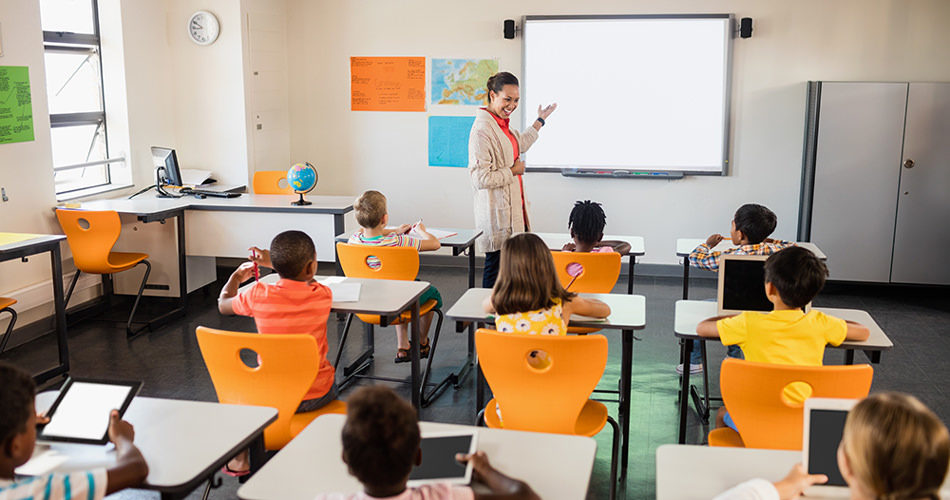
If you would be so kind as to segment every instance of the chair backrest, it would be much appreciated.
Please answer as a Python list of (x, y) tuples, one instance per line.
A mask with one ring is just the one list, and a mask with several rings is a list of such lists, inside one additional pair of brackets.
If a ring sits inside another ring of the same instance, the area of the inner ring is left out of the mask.
[(258, 171), (254, 173), (252, 185), (255, 194), (294, 194), (293, 188), (287, 180), (287, 170), (283, 171)]
[(65, 235), (72, 254), (75, 266), (82, 272), (97, 274), (111, 274), (115, 269), (109, 264), (109, 255), (121, 232), (121, 223), (118, 213), (114, 211), (93, 211), (62, 209), (56, 209), (56, 216)]
[(608, 348), (607, 338), (600, 335), (574, 336), (551, 336), (504, 334), (493, 330), (479, 329), (474, 336), (482, 370), (501, 410), (505, 428), (509, 429), (571, 434), (576, 434), (578, 417), (603, 374), (607, 362)]
[(559, 279), (564, 287), (570, 286), (569, 291), (583, 293), (611, 293), (619, 277), (621, 269), (621, 255), (615, 252), (600, 253), (551, 251), (555, 266)]
[(871, 386), (873, 371), (870, 365), (826, 366), (800, 366), (753, 362), (736, 359), (727, 359), (722, 363), (720, 381), (723, 400), (747, 448), (759, 448), (800, 450), (802, 445), (803, 419), (803, 404), (788, 401), (785, 395), (785, 387), (792, 383), (804, 383), (811, 387), (811, 397), (859, 399), (867, 396)]
[[(220, 403), (274, 407), (278, 409), (278, 418), (264, 431), (265, 447), (272, 450), (279, 449), (292, 439), (290, 423), (297, 408), (316, 378), (320, 364), (316, 340), (308, 334), (266, 335), (224, 331), (198, 326), (196, 333), (199, 346)], [(259, 366), (249, 367), (241, 358), (241, 352), (245, 348), (257, 354)]]
[[(357, 245), (337, 242), (337, 251), (340, 263), (346, 277), (380, 279), (403, 280), (413, 280), (417, 277), (420, 265), (418, 252), (415, 248), (407, 247), (386, 247), (363, 245)], [(368, 262), (378, 259), (379, 266), (374, 269)]]

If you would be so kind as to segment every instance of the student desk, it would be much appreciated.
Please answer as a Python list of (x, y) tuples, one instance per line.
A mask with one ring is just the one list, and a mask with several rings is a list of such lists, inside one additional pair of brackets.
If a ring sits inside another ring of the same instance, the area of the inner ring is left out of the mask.
[[(611, 309), (611, 315), (605, 320), (585, 321), (572, 318), (568, 326), (597, 328), (605, 330), (617, 330), (621, 331), (622, 345), (621, 378), (618, 402), (622, 444), (620, 476), (622, 485), (626, 475), (628, 443), (630, 419), (630, 393), (632, 373), (634, 330), (646, 328), (645, 297), (641, 295), (599, 294), (591, 294), (581, 293), (581, 297), (598, 299), (606, 303)], [(484, 288), (471, 288), (446, 312), (446, 318), (460, 322), (464, 321), (481, 324), (491, 323), (493, 318), (484, 311), (483, 300), (491, 294), (492, 290)], [(476, 373), (476, 411), (482, 410), (485, 405), (481, 372), (480, 368)], [(599, 390), (595, 392), (614, 392)]]
[[(845, 350), (845, 364), (854, 364), (854, 350), (863, 350), (871, 363), (880, 363), (881, 352), (892, 348), (894, 344), (866, 311), (850, 309), (824, 308), (813, 308), (813, 309), (835, 317), (860, 323), (869, 328), (871, 334), (866, 341), (845, 341), (839, 346), (828, 346)], [(699, 322), (707, 318), (716, 316), (718, 311), (717, 302), (692, 300), (678, 300), (675, 305), (674, 335), (680, 339), (682, 354), (687, 359), (694, 342), (704, 339), (696, 334), (696, 328)], [(697, 391), (689, 386), (689, 370), (684, 370), (681, 380), (679, 438), (679, 444), (685, 444), (686, 426), (686, 419), (688, 408), (688, 398), (692, 397), (700, 415), (708, 418), (708, 395), (704, 395), (706, 402), (701, 401)]]
[[(359, 300), (351, 302), (332, 302), (331, 312), (346, 314), (369, 314), (382, 316), (381, 327), (386, 325), (407, 310), (411, 310), (410, 348), (411, 384), (411, 402), (418, 411), (421, 407), (422, 392), (424, 388), (420, 379), (419, 333), (419, 298), (431, 284), (427, 282), (349, 278), (345, 278), (345, 282), (361, 284)], [(373, 345), (372, 344), (352, 363), (343, 369), (344, 382), (350, 378), (359, 374), (370, 366), (373, 355)], [(273, 284), (280, 278), (275, 272), (262, 278), (261, 282)], [(239, 290), (243, 291), (253, 285), (252, 281)], [(326, 276), (314, 276), (317, 281), (330, 277)]]
[[(83, 202), (77, 210), (111, 210), (144, 223), (123, 231), (115, 248), (139, 252), (147, 250), (154, 267), (150, 284), (168, 287), (169, 292), (146, 290), (150, 295), (163, 294), (178, 297), (177, 313), (184, 309), (188, 292), (215, 281), (214, 257), (247, 258), (249, 246), (266, 247), (275, 235), (284, 230), (298, 229), (308, 233), (315, 242), (319, 261), (335, 261), (334, 236), (344, 230), (344, 214), (352, 210), (353, 196), (310, 196), (311, 206), (292, 206), (293, 196), (283, 195), (244, 194), (236, 198), (197, 198), (190, 196), (179, 198), (160, 198), (147, 194), (130, 200), (124, 198)], [(177, 222), (174, 228), (164, 226), (165, 221), (172, 218)], [(176, 252), (170, 250), (177, 243)], [(157, 221), (163, 224), (146, 224)]]
[[(586, 497), (596, 451), (596, 443), (593, 439), (585, 437), (494, 429), (420, 421), (421, 433), (465, 430), (477, 432), (477, 449), (486, 453), (493, 467), (511, 477), (526, 481), (542, 499), (581, 499)], [(341, 459), (342, 447), (340, 436), (345, 420), (345, 415), (320, 415), (238, 490), (238, 497), (245, 500), (312, 500), (317, 494), (338, 492), (349, 493), (362, 491), (362, 486), (348, 471)]]
[[(431, 228), (443, 231), (453, 232), (457, 234), (439, 240), (442, 248), (451, 248), (453, 256), (461, 255), (468, 249), (469, 288), (475, 287), (475, 241), (483, 232), (470, 229), (444, 228)], [(349, 241), (351, 234), (345, 233), (341, 233), (336, 235), (336, 242), (340, 242), (345, 243)]]
[[(633, 294), (634, 269), (636, 262), (636, 258), (645, 254), (644, 242), (644, 238), (640, 236), (604, 235), (603, 240), (618, 240), (627, 242), (631, 245), (631, 249), (626, 255), (628, 258), (628, 279), (627, 294)], [(569, 234), (561, 233), (533, 233), (540, 237), (550, 249), (560, 251), (566, 243), (572, 243), (573, 241)]]
[[(683, 300), (688, 299), (689, 270), (690, 266), (688, 256), (697, 246), (706, 241), (705, 239), (695, 238), (678, 238), (676, 241), (676, 255), (683, 258)], [(795, 244), (811, 251), (822, 260), (827, 260), (827, 256), (814, 243), (808, 242), (798, 242)], [(713, 248), (719, 248), (720, 251), (733, 247), (728, 239)]]
[(68, 341), (65, 308), (62, 262), (60, 243), (65, 240), (65, 236), (59, 235), (27, 234), (21, 233), (0, 233), (0, 262), (19, 258), (26, 262), (28, 256), (49, 252), (50, 256), (51, 270), (55, 316), (55, 329), (57, 340), (59, 365), (33, 376), (39, 384), (59, 375), (67, 375), (69, 370)]
[[(277, 409), (264, 407), (220, 404), (216, 403), (135, 397), (123, 418), (135, 426), (135, 443), (146, 459), (150, 470), (143, 488), (160, 491), (162, 498), (183, 498), (209, 479), (234, 456), (242, 450), (251, 447), (251, 458), (256, 469), (263, 461), (263, 429), (277, 418)], [(38, 459), (66, 459), (47, 472), (70, 472), (115, 464), (115, 455), (112, 447), (69, 443), (39, 443), (32, 460), (23, 467), (40, 466)], [(58, 393), (54, 391), (37, 394), (36, 409), (43, 412), (52, 404)]]

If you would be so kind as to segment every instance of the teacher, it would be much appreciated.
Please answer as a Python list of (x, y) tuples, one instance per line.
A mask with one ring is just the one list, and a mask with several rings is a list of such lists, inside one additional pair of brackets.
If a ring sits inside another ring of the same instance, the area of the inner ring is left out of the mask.
[(531, 126), (521, 132), (509, 128), (510, 115), (518, 108), (520, 98), (518, 78), (507, 72), (500, 72), (490, 77), (487, 83), (488, 105), (476, 111), (476, 115), (469, 139), (469, 170), (475, 193), (474, 213), (476, 230), (483, 232), (476, 242), (476, 250), (485, 253), (485, 260), (482, 287), (493, 288), (497, 276), (502, 243), (513, 234), (529, 230), (522, 177), (526, 167), (521, 157), (538, 138), (538, 133), (548, 117), (556, 108), (556, 104), (538, 108), (538, 116)]

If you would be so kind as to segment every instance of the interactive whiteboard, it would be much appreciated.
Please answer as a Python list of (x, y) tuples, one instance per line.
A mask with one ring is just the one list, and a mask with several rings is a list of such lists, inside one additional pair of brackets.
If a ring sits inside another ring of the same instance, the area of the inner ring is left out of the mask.
[(658, 172), (723, 175), (726, 171), (728, 156), (729, 106), (733, 20), (732, 14), (699, 15), (589, 16), (526, 16), (523, 22), (523, 69), (521, 91), (525, 126), (532, 124), (539, 104), (558, 103), (558, 108), (548, 120), (539, 140), (525, 156), (529, 169), (590, 169), (602, 171)]

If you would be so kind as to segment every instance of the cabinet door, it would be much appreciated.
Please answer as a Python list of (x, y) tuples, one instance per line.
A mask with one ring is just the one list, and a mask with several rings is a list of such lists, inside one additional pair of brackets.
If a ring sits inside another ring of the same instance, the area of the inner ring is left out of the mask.
[(883, 282), (889, 280), (899, 177), (907, 83), (880, 83), (822, 82), (820, 90), (818, 132), (811, 225), (811, 240), (827, 254), (830, 277), (837, 280)]
[(911, 83), (909, 88), (904, 142), (903, 167), (901, 171), (891, 281), (901, 283), (936, 284), (950, 284), (950, 263), (947, 259), (947, 250), (950, 246), (950, 83)]

